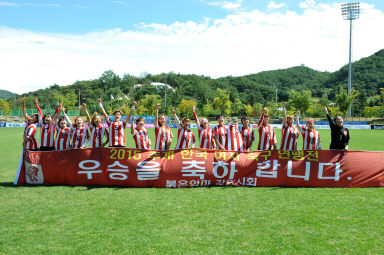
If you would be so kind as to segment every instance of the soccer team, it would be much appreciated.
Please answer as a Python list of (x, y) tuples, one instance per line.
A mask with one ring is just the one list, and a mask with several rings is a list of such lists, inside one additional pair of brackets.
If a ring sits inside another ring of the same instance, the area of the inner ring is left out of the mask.
[[(52, 117), (50, 114), (43, 114), (39, 106), (37, 97), (35, 100), (37, 113), (30, 116), (26, 115), (25, 98), (22, 98), (22, 110), (27, 123), (24, 133), (23, 147), (29, 150), (49, 151), (54, 150), (63, 150), (72, 148), (79, 149), (85, 148), (89, 141), (89, 148), (105, 147), (108, 143), (110, 147), (125, 147), (125, 129), (131, 117), (135, 110), (136, 102), (132, 101), (132, 107), (127, 117), (122, 121), (122, 112), (118, 110), (113, 113), (114, 120), (111, 120), (104, 110), (101, 99), (98, 99), (98, 103), (107, 125), (105, 126), (100, 116), (96, 112), (91, 118), (85, 104), (82, 105), (87, 117), (88, 127), (86, 128), (81, 117), (76, 116), (73, 124), (66, 114), (61, 102)], [(237, 151), (241, 152), (250, 151), (255, 138), (254, 132), (250, 124), (250, 119), (246, 116), (241, 118), (241, 125), (235, 124), (224, 125), (225, 119), (223, 115), (217, 115), (218, 125), (211, 129), (206, 118), (199, 119), (196, 114), (196, 106), (192, 107), (193, 114), (198, 129), (199, 143), (198, 148)], [(317, 150), (321, 149), (320, 133), (315, 130), (314, 120), (308, 120), (305, 126), (299, 126), (299, 112), (296, 113), (296, 125), (294, 125), (294, 117), (286, 114), (285, 103), (282, 103), (283, 120), (280, 150), (297, 150), (297, 142), (301, 132), (303, 139), (303, 150)], [(275, 131), (269, 123), (270, 117), (265, 107), (256, 128), (259, 134), (259, 141), (257, 150), (278, 150)], [(350, 138), (348, 129), (344, 127), (342, 117), (337, 116), (332, 120), (326, 107), (324, 107), (331, 130), (331, 142), (330, 149), (347, 150)], [(158, 114), (161, 105), (157, 104), (155, 114), (155, 134), (156, 140), (154, 150), (170, 150), (173, 135), (170, 127), (166, 126), (167, 116)], [(175, 149), (186, 149), (193, 148), (195, 144), (195, 134), (190, 128), (190, 118), (184, 118), (180, 121), (174, 110), (172, 112), (178, 128), (178, 137)], [(145, 119), (141, 117), (136, 119), (132, 117), (131, 133), (138, 149), (150, 150), (152, 145), (145, 127)], [(35, 136), (38, 122), (41, 128), (40, 145), (39, 147)], [(61, 112), (64, 117), (59, 117)]]

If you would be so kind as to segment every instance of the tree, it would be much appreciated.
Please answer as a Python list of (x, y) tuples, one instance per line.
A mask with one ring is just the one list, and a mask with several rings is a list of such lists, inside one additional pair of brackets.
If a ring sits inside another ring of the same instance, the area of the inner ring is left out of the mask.
[(158, 95), (145, 95), (144, 98), (139, 101), (137, 107), (137, 113), (141, 115), (154, 115), (156, 107), (156, 105), (161, 103), (161, 97)]
[(373, 117), (373, 111), (372, 107), (364, 107), (363, 113), (366, 119), (367, 122), (369, 120), (367, 119)]
[(232, 115), (234, 115), (238, 116), (242, 114), (244, 114), (244, 106), (239, 98), (235, 98), (235, 102), (233, 104), (231, 110), (232, 108), (231, 112), (232, 110)]
[(10, 111), (10, 106), (9, 102), (6, 101), (2, 99), (0, 99), (0, 110), (3, 110), (5, 114), (5, 115), (9, 115)]
[(298, 110), (304, 115), (306, 114), (313, 100), (312, 99), (312, 94), (310, 90), (304, 90), (301, 92), (300, 92), (292, 90), (289, 93), (289, 102), (288, 100), (289, 105), (295, 109), (296, 111)]
[(244, 107), (245, 113), (245, 114), (249, 117), (253, 116), (254, 112), (254, 111), (251, 105), (249, 104)]
[(339, 109), (345, 118), (347, 112), (349, 108), (352, 104), (354, 100), (359, 94), (360, 93), (353, 88), (351, 90), (351, 95), (349, 96), (346, 90), (341, 86), (338, 94), (336, 94), (336, 104), (338, 105)]
[(203, 116), (207, 116), (210, 115), (211, 111), (212, 113), (213, 108), (212, 104), (207, 100), (205, 104), (203, 106), (202, 110)]
[(255, 103), (253, 106), (253, 111), (252, 115), (255, 117), (257, 117), (261, 116), (263, 109), (263, 105), (260, 103)]
[(182, 99), (178, 107), (178, 110), (182, 116), (192, 118), (193, 114), (192, 111), (192, 107), (197, 105), (197, 102), (194, 100), (190, 100)]
[(218, 96), (214, 98), (214, 107), (222, 114), (229, 116), (231, 112), (231, 107), (232, 103), (229, 98), (230, 98), (230, 91), (226, 90), (223, 90), (219, 88), (217, 88), (217, 90)]

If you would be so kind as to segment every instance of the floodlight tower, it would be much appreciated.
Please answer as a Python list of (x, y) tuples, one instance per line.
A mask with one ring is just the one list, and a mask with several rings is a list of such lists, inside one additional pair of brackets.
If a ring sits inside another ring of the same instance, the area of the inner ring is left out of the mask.
[[(348, 83), (348, 93), (349, 97), (351, 95), (352, 79), (352, 65), (351, 60), (352, 40), (352, 20), (357, 19), (359, 18), (360, 8), (360, 3), (358, 2), (354, 2), (350, 3), (345, 3), (341, 5), (341, 10), (344, 20), (349, 20), (350, 22), (350, 28), (349, 49), (349, 62)], [(351, 105), (348, 110), (348, 117), (351, 118)]]

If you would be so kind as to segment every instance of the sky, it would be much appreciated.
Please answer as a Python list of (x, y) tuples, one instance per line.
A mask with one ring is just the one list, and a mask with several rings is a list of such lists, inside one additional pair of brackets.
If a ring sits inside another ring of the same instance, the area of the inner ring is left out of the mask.
[[(104, 71), (111, 70), (121, 76), (128, 74), (139, 76), (145, 73), (155, 74), (172, 72), (184, 74), (193, 74), (209, 76), (213, 78), (251, 74), (263, 71), (281, 69), (302, 65), (321, 71), (335, 71), (348, 63), (349, 39), (349, 21), (343, 19), (340, 8), (342, 2), (322, 0), (278, 0), (272, 1), (254, 0), (82, 0), (0, 0), (0, 88), (20, 94), (48, 87), (54, 84), (69, 85), (79, 80), (98, 79)], [(384, 0), (373, 0), (368, 2), (360, 2), (360, 18), (353, 21), (353, 61), (369, 56), (384, 48), (384, 34), (382, 30), (384, 23)]]

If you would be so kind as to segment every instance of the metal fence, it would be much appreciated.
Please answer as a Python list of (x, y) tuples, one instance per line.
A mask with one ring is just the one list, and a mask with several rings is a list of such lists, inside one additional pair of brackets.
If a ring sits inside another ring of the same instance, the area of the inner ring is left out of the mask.
[[(9, 114), (7, 115), (5, 111), (4, 110), (0, 110), (0, 116), (9, 116), (18, 117), (22, 117), (23, 115), (22, 109), (11, 109)], [(78, 116), (79, 114), (79, 110), (67, 110), (67, 115), (70, 116)], [(46, 113), (53, 114), (54, 114), (55, 110), (56, 109), (50, 109), (46, 108), (48, 109), (42, 109), (43, 114), (48, 114)], [(27, 113), (29, 116), (35, 113), (37, 113), (37, 110), (35, 109), (26, 109)]]

